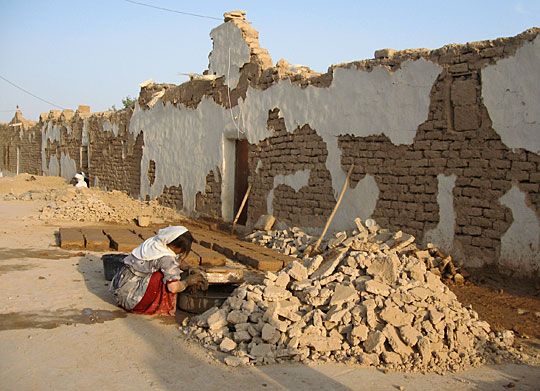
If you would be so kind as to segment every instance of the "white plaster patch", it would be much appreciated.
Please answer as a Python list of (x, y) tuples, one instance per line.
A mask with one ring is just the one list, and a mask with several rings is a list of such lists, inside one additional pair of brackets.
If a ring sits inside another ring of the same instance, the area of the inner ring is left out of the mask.
[(46, 170), (44, 170), (45, 175), (54, 176), (60, 176), (60, 167), (57, 156), (51, 156), (49, 160), (49, 165)]
[(540, 153), (540, 101), (539, 97), (540, 85), (540, 36), (537, 36), (533, 42), (527, 42), (517, 50), (515, 56), (500, 60), (494, 65), (489, 66), (482, 70), (482, 91), (483, 99), (493, 123), (493, 127), (507, 146), (514, 149), (522, 148), (535, 153)]
[[(363, 136), (386, 134), (395, 144), (412, 143), (418, 126), (427, 119), (429, 104), (429, 94), (433, 84), (441, 70), (440, 66), (421, 60), (413, 62), (405, 62), (397, 72), (390, 72), (383, 68), (377, 68), (370, 72), (338, 68), (334, 70), (334, 80), (329, 88), (308, 87), (303, 89), (285, 80), (265, 90), (248, 89), (245, 100), (240, 102), (237, 108), (242, 114), (245, 136), (251, 144), (256, 144), (270, 136), (266, 124), (269, 109), (278, 107), (286, 122), (289, 133), (306, 122), (326, 141), (328, 152), (327, 167), (331, 173), (334, 192), (339, 193), (346, 175), (340, 164), (341, 153), (337, 144), (337, 136), (344, 134)], [(205, 179), (208, 172), (219, 166), (223, 174), (222, 195), (223, 216), (226, 220), (232, 213), (226, 201), (230, 201), (232, 172), (225, 161), (233, 155), (226, 135), (236, 133), (229, 110), (215, 104), (212, 99), (204, 98), (196, 109), (157, 104), (151, 110), (141, 110), (137, 104), (130, 122), (130, 131), (136, 137), (140, 131), (144, 131), (144, 145), (141, 163), (141, 197), (148, 195), (153, 199), (162, 194), (163, 186), (182, 185), (185, 210), (189, 213), (194, 211), (196, 192), (205, 190)], [(366, 194), (362, 193), (362, 187), (347, 193), (341, 208), (350, 212), (346, 217), (351, 228), (354, 224), (354, 218), (360, 214), (371, 215), (379, 191), (373, 179), (366, 177)], [(146, 174), (150, 160), (156, 161), (156, 179), (151, 187)], [(219, 50), (218, 40), (214, 42), (214, 50)], [(364, 194), (368, 199), (362, 200), (360, 194)]]
[(43, 125), (41, 134), (42, 134), (41, 154), (42, 156), (42, 168), (44, 175), (49, 175), (58, 176), (59, 172), (60, 166), (56, 157), (51, 157), (49, 164), (48, 168), (46, 162), (47, 161), (45, 151), (47, 145), (47, 141), (53, 142), (55, 141), (59, 142), (61, 133), (61, 126), (55, 125), (51, 122), (48, 122)]
[(103, 126), (103, 130), (106, 131), (112, 131), (112, 132), (116, 138), (117, 137), (119, 133), (119, 127), (117, 123), (112, 124), (108, 121), (104, 121)]
[(442, 250), (446, 253), (448, 253), (452, 250), (455, 232), (455, 223), (456, 217), (453, 202), (453, 190), (455, 186), (456, 176), (455, 174), (447, 176), (443, 174), (439, 174), (437, 177), (438, 181), (438, 189), (437, 200), (439, 208), (439, 221), (437, 227), (426, 232), (424, 238), (424, 243), (435, 243)]
[(540, 272), (540, 254), (539, 250), (540, 238), (540, 225), (534, 211), (526, 204), (525, 195), (515, 184), (500, 200), (501, 204), (509, 207), (512, 211), (514, 221), (507, 231), (501, 238), (501, 247), (499, 264), (504, 267), (515, 271), (519, 274), (530, 274), (530, 272)]
[(88, 146), (89, 144), (89, 135), (87, 125), (87, 120), (86, 117), (83, 121), (82, 133), (81, 140), (81, 144), (84, 146)]
[[(329, 228), (330, 232), (341, 231), (355, 227), (354, 219), (359, 217), (364, 221), (371, 217), (375, 209), (379, 194), (379, 189), (373, 176), (368, 174), (360, 181), (359, 181), (354, 189), (349, 186), (345, 192), (341, 203)], [(335, 193), (336, 201), (339, 194)], [(343, 184), (342, 182), (340, 189), (341, 190)], [(344, 175), (343, 181), (346, 179)]]
[(61, 153), (60, 160), (60, 175), (64, 178), (69, 182), (74, 176), (76, 173), (76, 161), (71, 158), (70, 156), (63, 153)]
[(268, 214), (273, 215), (273, 207), (274, 189), (281, 184), (283, 184), (291, 187), (297, 192), (303, 187), (308, 185), (308, 182), (311, 170), (302, 170), (290, 175), (275, 175), (274, 180), (273, 186), (267, 197), (267, 208)]
[(250, 60), (250, 48), (243, 39), (241, 30), (232, 23), (225, 23), (211, 30), (210, 35), (213, 41), (213, 49), (209, 57), (209, 73), (219, 75), (225, 76), (225, 84), (232, 89), (236, 88), (239, 78), (239, 71), (242, 66)]
[(258, 174), (259, 174), (259, 172), (263, 165), (262, 160), (258, 160), (255, 172)]
[[(168, 102), (165, 106), (157, 104), (150, 110), (140, 110), (137, 106), (130, 121), (130, 131), (136, 136), (143, 130), (144, 140), (143, 155), (141, 161), (141, 196), (143, 200), (147, 194), (152, 200), (161, 194), (164, 186), (182, 186), (184, 208), (189, 214), (195, 210), (195, 197), (198, 191), (204, 193), (206, 182), (206, 175), (217, 167), (222, 168), (223, 158), (224, 139), (222, 135), (227, 113), (222, 107), (207, 99), (203, 99), (196, 110), (178, 108)], [(156, 166), (154, 183), (151, 187), (147, 175), (150, 160), (155, 161)]]

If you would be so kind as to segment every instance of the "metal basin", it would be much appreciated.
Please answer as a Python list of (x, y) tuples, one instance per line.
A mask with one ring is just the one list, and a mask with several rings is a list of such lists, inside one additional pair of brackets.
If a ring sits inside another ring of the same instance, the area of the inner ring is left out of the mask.
[(213, 307), (222, 305), (225, 300), (227, 299), (237, 286), (232, 284), (221, 285), (210, 285), (208, 291), (201, 291), (191, 292), (191, 290), (187, 290), (178, 294), (177, 307), (182, 310), (188, 312), (200, 314)]

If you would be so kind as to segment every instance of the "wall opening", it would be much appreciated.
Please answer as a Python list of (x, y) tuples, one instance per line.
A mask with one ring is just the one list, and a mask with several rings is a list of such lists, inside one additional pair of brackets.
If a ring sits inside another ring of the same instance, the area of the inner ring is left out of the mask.
[[(249, 169), (248, 165), (249, 147), (248, 140), (245, 139), (241, 140), (236, 140), (235, 178), (234, 193), (234, 216), (236, 217), (248, 187), (248, 181)], [(246, 203), (238, 220), (237, 224), (245, 225), (247, 221), (247, 205)]]

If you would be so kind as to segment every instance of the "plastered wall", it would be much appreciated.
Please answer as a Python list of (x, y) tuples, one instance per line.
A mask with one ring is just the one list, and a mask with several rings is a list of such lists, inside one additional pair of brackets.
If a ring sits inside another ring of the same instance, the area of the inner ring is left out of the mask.
[(70, 177), (82, 168), (82, 148), (87, 147), (91, 182), (103, 188), (123, 190), (140, 199), (154, 199), (193, 215), (201, 214), (229, 221), (234, 218), (236, 139), (249, 141), (248, 179), (252, 187), (248, 203), (248, 225), (267, 212), (291, 224), (315, 228), (323, 227), (335, 204), (349, 168), (354, 164), (350, 182), (330, 231), (354, 228), (354, 217), (375, 219), (382, 227), (410, 232), (423, 242), (433, 242), (471, 267), (494, 263), (506, 271), (538, 277), (540, 269), (540, 124), (540, 46), (539, 29), (531, 29), (515, 37), (459, 45), (454, 44), (435, 50), (380, 51), (374, 59), (332, 66), (326, 74), (318, 74), (305, 67), (292, 67), (283, 59), (274, 65), (267, 51), (259, 47), (258, 34), (244, 18), (230, 18), (210, 33), (214, 46), (206, 75), (178, 86), (153, 83), (142, 88), (135, 109), (113, 113), (53, 112), (43, 116), (37, 124), (27, 123), (16, 132), (8, 123), (0, 126), (2, 168), (13, 171), (13, 156), (19, 147), (21, 166), (31, 172)]

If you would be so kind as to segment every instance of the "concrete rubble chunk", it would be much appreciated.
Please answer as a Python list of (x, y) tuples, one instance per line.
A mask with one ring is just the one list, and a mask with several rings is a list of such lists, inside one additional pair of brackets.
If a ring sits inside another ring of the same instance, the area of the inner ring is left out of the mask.
[(432, 349), (430, 340), (426, 337), (422, 337), (418, 342), (418, 349), (421, 355), (424, 362), (426, 363), (430, 361), (431, 359)]
[(347, 233), (344, 231), (336, 233), (335, 237), (329, 240), (328, 245), (329, 248), (334, 248), (338, 246), (342, 243), (347, 239)]
[(360, 233), (364, 233), (368, 232), (368, 230), (365, 226), (360, 218), (356, 218), (354, 221), (357, 228), (359, 232)]
[(207, 319), (207, 323), (210, 330), (218, 329), (226, 325), (227, 323), (227, 312), (224, 310), (218, 310), (211, 314)]
[(266, 342), (276, 342), (279, 337), (279, 333), (277, 329), (269, 323), (265, 323), (262, 329), (261, 334), (262, 339)]
[(388, 296), (390, 292), (390, 288), (387, 284), (374, 280), (370, 280), (365, 282), (365, 290), (370, 293), (376, 294), (377, 295)]
[(227, 337), (225, 337), (220, 344), (219, 349), (224, 352), (229, 352), (236, 348), (237, 344), (231, 339)]
[(324, 259), (322, 255), (317, 255), (304, 261), (303, 264), (307, 271), (308, 276), (311, 276), (313, 272), (319, 268)]
[(414, 318), (414, 314), (410, 313), (406, 313), (400, 310), (397, 306), (389, 305), (384, 308), (379, 314), (380, 318), (392, 326), (399, 327), (411, 324)]
[(277, 278), (274, 282), (275, 285), (279, 287), (286, 287), (290, 280), (290, 275), (284, 272), (282, 273), (280, 273)]
[(232, 310), (227, 316), (227, 321), (232, 324), (234, 324), (245, 323), (248, 319), (248, 315), (243, 312), (244, 311), (236, 310)]
[(276, 220), (274, 216), (268, 215), (261, 215), (258, 219), (254, 226), (254, 230), (255, 229), (266, 231), (270, 231)]
[(405, 357), (411, 355), (413, 352), (412, 348), (404, 343), (400, 338), (395, 328), (391, 325), (387, 324), (382, 332), (395, 353)]
[(388, 364), (398, 364), (402, 363), (402, 359), (400, 355), (394, 352), (387, 351), (383, 351), (385, 352), (382, 352), (381, 357), (384, 362)]
[(248, 364), (249, 362), (249, 357), (245, 356), (241, 357), (232, 356), (228, 356), (224, 358), (224, 360), (225, 364), (232, 367), (244, 366)]
[(357, 338), (361, 341), (365, 341), (367, 339), (368, 335), (369, 329), (366, 325), (362, 324), (356, 326), (354, 326), (351, 332), (352, 336)]
[(391, 284), (397, 279), (397, 272), (400, 262), (398, 256), (394, 253), (393, 253), (385, 257), (379, 257), (375, 259), (367, 269), (367, 273), (373, 276), (377, 276), (383, 279), (384, 282)]
[(273, 356), (272, 345), (265, 343), (261, 343), (259, 344), (255, 344), (251, 349), (249, 352), (250, 355), (256, 358), (272, 357)]
[(347, 248), (341, 248), (343, 249), (338, 249), (334, 252), (328, 258), (323, 261), (319, 267), (311, 276), (312, 280), (313, 279), (329, 276), (328, 275), (332, 274), (349, 249)]
[(293, 261), (289, 266), (290, 266), (289, 270), (287, 272), (289, 276), (293, 279), (297, 281), (302, 281), (307, 279), (308, 275), (307, 270), (301, 263), (297, 261)]
[(384, 349), (384, 345), (386, 338), (383, 333), (377, 330), (373, 330), (368, 333), (368, 337), (364, 343), (364, 349), (368, 352), (381, 353)]
[(399, 328), (400, 335), (404, 342), (408, 344), (408, 345), (412, 347), (416, 345), (418, 341), (422, 336), (422, 333), (412, 326), (413, 325), (408, 324), (403, 326)]
[(348, 286), (341, 284), (337, 284), (330, 300), (329, 306), (332, 306), (355, 301), (358, 299), (358, 294), (356, 290), (353, 286)]

